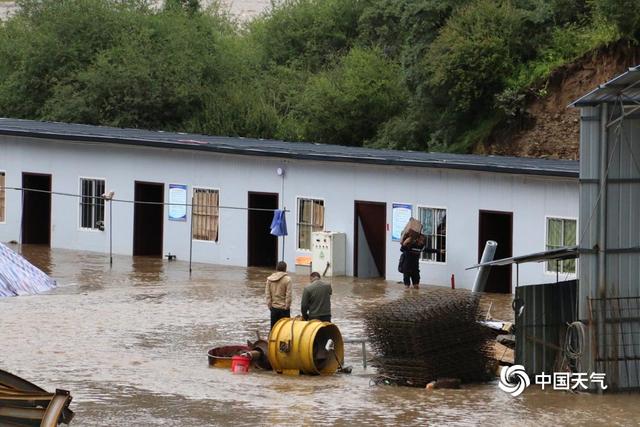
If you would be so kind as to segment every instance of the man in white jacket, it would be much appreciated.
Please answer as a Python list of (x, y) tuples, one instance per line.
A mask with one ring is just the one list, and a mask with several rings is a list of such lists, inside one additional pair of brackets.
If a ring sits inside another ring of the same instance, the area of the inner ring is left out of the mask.
[(265, 290), (266, 302), (271, 314), (271, 329), (279, 319), (286, 317), (290, 317), (290, 307), (292, 299), (292, 287), (291, 278), (286, 274), (287, 264), (283, 261), (279, 261), (276, 267), (276, 272), (270, 275), (267, 279)]

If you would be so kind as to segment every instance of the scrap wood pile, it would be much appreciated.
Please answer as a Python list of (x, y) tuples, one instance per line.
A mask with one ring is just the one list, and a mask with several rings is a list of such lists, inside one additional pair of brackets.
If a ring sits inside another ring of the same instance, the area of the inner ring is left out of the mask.
[(490, 364), (492, 351), (489, 342), (491, 337), (486, 328), (478, 323), (479, 297), (469, 292), (444, 289), (427, 289), (426, 293), (419, 295), (412, 295), (384, 304), (369, 312), (365, 317), (365, 324), (368, 337), (379, 356), (375, 359), (379, 374), (378, 381), (408, 386), (425, 387), (428, 383), (444, 378), (455, 378), (465, 382), (483, 381), (489, 379)]

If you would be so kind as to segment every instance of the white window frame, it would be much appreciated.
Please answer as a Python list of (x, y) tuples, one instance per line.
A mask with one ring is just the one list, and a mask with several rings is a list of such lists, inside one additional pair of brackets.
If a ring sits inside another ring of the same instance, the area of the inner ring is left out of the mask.
[[(6, 224), (7, 222), (8, 211), (7, 208), (8, 201), (6, 188), (0, 191), (4, 191), (4, 208), (3, 206), (4, 212), (4, 219), (0, 220), (0, 224)], [(8, 186), (7, 185), (7, 172), (4, 170), (0, 170), (0, 174), (4, 174), (4, 187)]]
[[(98, 227), (94, 228), (82, 227), (82, 180), (100, 180), (104, 182), (105, 193), (106, 192), (107, 184), (106, 178), (100, 177), (78, 176), (78, 185), (79, 205), (80, 209), (78, 209), (78, 221), (77, 223), (79, 231), (88, 232), (102, 232)], [(104, 207), (104, 217), (103, 221), (106, 228), (107, 218), (107, 204), (105, 200)]]
[(189, 218), (191, 228), (193, 226), (192, 222), (194, 217), (193, 212), (193, 200), (195, 196), (196, 190), (210, 190), (218, 192), (218, 229), (217, 240), (213, 240), (193, 239), (194, 242), (200, 242), (206, 244), (219, 244), (221, 240), (221, 212), (220, 208), (221, 204), (221, 189), (218, 187), (213, 187), (198, 185), (191, 185), (191, 199), (190, 203), (191, 207), (191, 214)]
[(300, 196), (296, 196), (296, 204), (295, 227), (295, 231), (296, 249), (298, 252), (311, 253), (311, 248), (307, 249), (299, 247), (299, 211), (300, 199), (319, 201), (322, 201), (324, 209), (324, 219), (322, 228), (322, 232), (326, 230), (327, 216), (326, 203), (326, 199), (320, 197), (302, 196), (298, 195)]
[[(543, 239), (543, 250), (547, 252), (547, 239), (548, 233), (549, 219), (572, 220), (576, 222), (576, 245), (578, 245), (579, 233), (579, 229), (578, 218), (558, 215), (545, 215), (545, 229)], [(545, 275), (554, 276), (563, 276), (573, 278), (577, 276), (578, 268), (578, 257), (575, 260), (575, 272), (561, 272), (549, 271), (547, 268), (547, 261), (543, 262), (543, 270)]]
[[(420, 220), (420, 208), (431, 209), (437, 209), (444, 210), (447, 217), (447, 231), (449, 230), (449, 226), (448, 209), (446, 206), (442, 206), (426, 205), (416, 204), (416, 211), (417, 219)], [(448, 239), (448, 233), (444, 236), (447, 237), (447, 250), (445, 253), (445, 260), (444, 262), (422, 259), (422, 256), (420, 256), (419, 262), (427, 264), (438, 265), (447, 265), (449, 260), (448, 251), (449, 244)]]

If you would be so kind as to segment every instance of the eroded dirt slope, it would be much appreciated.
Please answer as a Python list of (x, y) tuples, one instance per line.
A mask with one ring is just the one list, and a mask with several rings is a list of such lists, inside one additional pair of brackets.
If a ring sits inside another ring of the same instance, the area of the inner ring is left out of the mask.
[(542, 97), (531, 96), (527, 104), (525, 124), (518, 129), (498, 129), (489, 139), (487, 143), (476, 146), (473, 151), (477, 153), (530, 157), (570, 159), (579, 159), (579, 110), (568, 106), (573, 101), (624, 71), (629, 67), (639, 65), (640, 47), (630, 45), (621, 42), (612, 46), (600, 49), (587, 55), (574, 63), (556, 70), (546, 83), (546, 96)]

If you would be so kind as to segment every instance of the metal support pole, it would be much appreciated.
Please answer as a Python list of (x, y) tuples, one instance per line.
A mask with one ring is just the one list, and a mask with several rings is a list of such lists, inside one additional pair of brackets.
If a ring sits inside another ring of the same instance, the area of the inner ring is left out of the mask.
[(190, 235), (189, 256), (189, 273), (191, 276), (192, 270), (192, 263), (193, 233), (194, 207), (193, 202), (194, 200), (192, 196), (191, 210), (190, 221)]
[[(600, 339), (596, 339), (603, 352), (605, 358), (609, 357), (607, 350), (606, 315), (606, 299), (607, 295), (606, 284), (606, 250), (607, 198), (607, 177), (608, 159), (609, 155), (608, 150), (608, 130), (607, 126), (608, 112), (608, 104), (602, 103), (600, 107), (600, 172), (599, 170), (600, 190), (598, 229), (598, 297), (601, 298), (601, 310), (598, 325), (598, 334)], [(605, 361), (605, 373), (609, 374), (609, 363)]]
[(20, 245), (20, 253), (22, 253), (23, 235), (23, 230), (24, 210), (24, 202), (25, 204), (24, 198), (25, 194), (24, 193), (24, 188), (21, 188), (21, 204), (20, 221), (19, 240), (18, 238)]
[[(284, 205), (285, 202), (284, 197), (285, 197), (284, 190), (284, 181), (285, 177), (284, 172), (281, 176), (281, 207), (282, 205), (283, 214), (284, 216), (284, 211), (286, 211), (286, 207)], [(282, 239), (282, 256), (281, 260), (284, 261), (285, 251), (285, 237), (283, 234)]]
[(366, 342), (363, 340), (361, 344), (362, 346), (362, 357), (363, 363), (362, 361), (363, 367), (365, 370), (367, 366), (366, 351)]
[[(285, 235), (283, 235), (282, 238), (282, 261), (284, 261), (285, 253)], [(286, 207), (283, 207), (283, 216), (284, 214), (285, 216), (284, 211), (286, 211)]]
[(109, 242), (110, 250), (109, 248), (110, 254), (110, 267), (112, 267), (113, 263), (112, 241), (113, 231), (113, 220), (112, 207), (113, 205), (111, 200), (109, 200)]
[(600, 298), (606, 298), (606, 260), (605, 256), (606, 244), (606, 223), (607, 191), (607, 161), (608, 157), (607, 124), (607, 115), (608, 105), (604, 102), (601, 106), (601, 133), (600, 138), (601, 142), (600, 153), (600, 195), (599, 218), (598, 246), (599, 250), (598, 255), (598, 293)]

